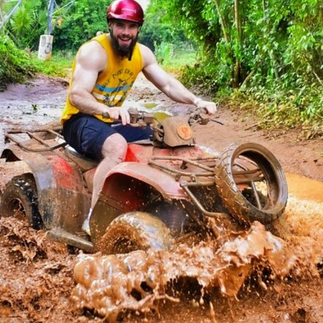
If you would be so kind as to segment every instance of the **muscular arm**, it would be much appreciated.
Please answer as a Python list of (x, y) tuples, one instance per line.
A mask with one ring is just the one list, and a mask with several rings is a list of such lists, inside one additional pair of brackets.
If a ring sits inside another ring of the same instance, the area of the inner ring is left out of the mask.
[(198, 98), (191, 92), (181, 83), (162, 69), (157, 62), (155, 57), (151, 50), (144, 45), (140, 45), (141, 50), (144, 62), (144, 67), (143, 72), (146, 78), (150, 81), (159, 89), (169, 97), (173, 100), (179, 103), (194, 104), (201, 108), (203, 107), (207, 109), (210, 114), (214, 113), (216, 111), (216, 107), (215, 103), (211, 102), (204, 101)]
[(123, 123), (129, 123), (129, 117), (128, 113), (119, 108), (109, 108), (105, 105), (97, 101), (92, 94), (92, 92), (97, 80), (98, 74), (106, 68), (107, 60), (107, 56), (105, 51), (98, 42), (92, 41), (82, 46), (76, 57), (74, 73), (73, 74), (73, 82), (69, 94), (69, 99), (72, 105), (76, 107), (80, 112), (91, 115), (97, 114), (100, 115), (105, 112), (109, 113), (111, 119), (117, 119), (121, 117)]
[(82, 112), (88, 114), (102, 114), (107, 109), (105, 105), (98, 102), (96, 100), (91, 93), (96, 82), (99, 72), (104, 70), (107, 59), (105, 52), (99, 43), (92, 41), (82, 46), (76, 57), (72, 86), (69, 94), (69, 98), (72, 105)]

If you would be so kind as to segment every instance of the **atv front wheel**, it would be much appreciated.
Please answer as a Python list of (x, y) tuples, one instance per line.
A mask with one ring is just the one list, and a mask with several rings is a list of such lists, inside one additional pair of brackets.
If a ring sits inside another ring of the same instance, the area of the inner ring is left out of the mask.
[(256, 220), (264, 224), (268, 224), (281, 216), (287, 204), (288, 192), (286, 180), (284, 173), (280, 164), (274, 155), (267, 149), (261, 145), (254, 143), (246, 143), (241, 145), (233, 144), (225, 149), (220, 158), (218, 166), (216, 170), (216, 183), (219, 194), (230, 214), (236, 218), (241, 224), (250, 223)]
[(120, 215), (110, 223), (101, 239), (99, 241), (96, 248), (104, 254), (109, 254), (126, 253), (137, 250), (143, 250), (145, 251), (149, 249), (160, 250), (168, 249), (171, 245), (172, 239), (170, 232), (166, 225), (158, 218), (148, 213), (142, 212), (131, 212)]
[(23, 221), (27, 221), (30, 226), (35, 229), (40, 229), (42, 225), (42, 220), (38, 210), (38, 206), (37, 191), (35, 182), (31, 174), (27, 174), (15, 177), (10, 180), (5, 187), (3, 193), (1, 197), (0, 206), (0, 216), (7, 217), (15, 217)]

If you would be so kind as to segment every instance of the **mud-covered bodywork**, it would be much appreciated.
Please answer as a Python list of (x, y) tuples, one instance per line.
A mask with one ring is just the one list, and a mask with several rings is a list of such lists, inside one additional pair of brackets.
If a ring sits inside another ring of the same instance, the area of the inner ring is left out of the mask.
[[(204, 153), (196, 146), (173, 148), (154, 147), (151, 142), (136, 144), (129, 144), (126, 161), (113, 168), (106, 176), (105, 183), (91, 220), (92, 233), (90, 242), (82, 231), (82, 224), (88, 213), (90, 207), (93, 178), (97, 163), (78, 154), (64, 143), (60, 145), (55, 144), (58, 137), (62, 139), (58, 132), (48, 135), (46, 131), (41, 131), (32, 135), (32, 139), (24, 140), (20, 139), (25, 133), (14, 132), (10, 137), (12, 144), (2, 152), (1, 158), (11, 165), (18, 161), (24, 161), (29, 167), (29, 173), (33, 176), (37, 189), (37, 197), (38, 207), (44, 226), (52, 237), (84, 249), (91, 251), (94, 243), (100, 239), (109, 224), (120, 215), (127, 212), (150, 209), (153, 213), (151, 205), (159, 204), (163, 201), (173, 202), (178, 201), (177, 205), (190, 205), (190, 190), (187, 183), (193, 181), (197, 185), (205, 180), (207, 186), (214, 185), (214, 157), (211, 167), (193, 175), (191, 168), (196, 166), (190, 165), (189, 161), (205, 159)], [(35, 138), (44, 137), (41, 142)]]
[[(107, 174), (100, 198), (93, 211), (91, 222), (92, 239), (95, 240), (104, 233), (106, 227), (119, 215), (137, 210), (144, 211), (148, 210), (152, 213), (163, 212), (162, 218), (165, 214), (167, 202), (172, 203), (174, 207), (168, 217), (172, 216), (177, 208), (185, 208), (185, 213), (192, 215), (196, 213), (207, 213), (214, 216), (223, 211), (223, 205), (217, 197), (214, 176), (215, 158), (206, 157), (202, 150), (196, 146), (171, 149), (162, 149), (144, 145), (130, 144), (128, 150), (126, 161), (116, 166)], [(197, 201), (192, 204), (192, 197)], [(162, 211), (158, 210), (163, 203)], [(178, 226), (183, 225), (179, 222)]]
[[(107, 228), (116, 223), (116, 219), (122, 215), (127, 214), (117, 225), (128, 232), (127, 227), (133, 225), (131, 220), (137, 214), (145, 214), (142, 219), (151, 216), (162, 223), (155, 226), (161, 232), (166, 231), (160, 227), (164, 225), (177, 235), (188, 232), (193, 226), (196, 231), (204, 230), (207, 222), (205, 217), (220, 217), (224, 214), (231, 216), (242, 225), (258, 220), (264, 223), (269, 223), (281, 215), (287, 203), (287, 187), (284, 174), (276, 158), (265, 148), (260, 145), (251, 143), (230, 145), (222, 154), (208, 151), (195, 144), (188, 124), (179, 118), (169, 118), (169, 124), (165, 121), (154, 127), (154, 136), (151, 140), (129, 144), (125, 161), (116, 166), (106, 174), (103, 187), (90, 219), (91, 237), (82, 232), (82, 225), (88, 214), (90, 208), (94, 174), (98, 163), (78, 154), (66, 144), (59, 131), (47, 130), (40, 130), (28, 133), (16, 131), (7, 134), (7, 139), (12, 143), (2, 153), (1, 157), (10, 168), (16, 162), (25, 162), (28, 166), (28, 180), (20, 177), (16, 182), (11, 182), (3, 194), (8, 198), (0, 200), (3, 209), (8, 210), (12, 207), (23, 204), (23, 200), (29, 201), (26, 207), (37, 206), (44, 227), (52, 238), (89, 251), (100, 250), (103, 242), (103, 237), (112, 242), (111, 236), (107, 238)], [(33, 192), (35, 196), (31, 199), (31, 190), (27, 186), (35, 187)], [(15, 183), (20, 183), (18, 189), (14, 188)], [(176, 138), (172, 140), (171, 130)], [(134, 221), (140, 226), (145, 224)]]
[(5, 158), (7, 162), (23, 161), (27, 163), (35, 180), (37, 188), (38, 202), (39, 211), (42, 217), (43, 222), (46, 228), (50, 229), (58, 227), (63, 227), (70, 232), (74, 233), (82, 230), (81, 229), (83, 218), (89, 207), (89, 195), (84, 188), (84, 184), (80, 168), (72, 162), (67, 159), (62, 157), (56, 152), (51, 152), (37, 153), (25, 151), (16, 144), (3, 151), (1, 158)]

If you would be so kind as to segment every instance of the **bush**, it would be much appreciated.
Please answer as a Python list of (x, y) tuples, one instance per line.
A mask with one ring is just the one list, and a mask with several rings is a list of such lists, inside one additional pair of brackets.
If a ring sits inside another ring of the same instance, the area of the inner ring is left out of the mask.
[(30, 60), (30, 56), (24, 51), (18, 49), (9, 37), (1, 34), (0, 39), (0, 91), (6, 89), (6, 85), (10, 83), (20, 83), (24, 82), (27, 78), (32, 76), (35, 74), (36, 70)]

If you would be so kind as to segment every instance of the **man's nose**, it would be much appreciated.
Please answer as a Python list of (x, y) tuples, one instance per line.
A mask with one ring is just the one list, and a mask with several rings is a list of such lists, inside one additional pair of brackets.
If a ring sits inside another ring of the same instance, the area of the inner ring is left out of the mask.
[(131, 28), (127, 26), (124, 26), (123, 31), (124, 34), (130, 34), (131, 32)]

